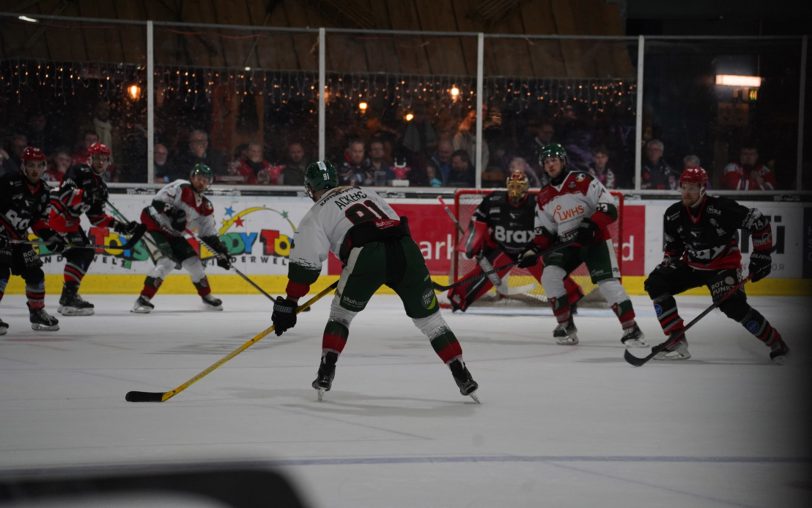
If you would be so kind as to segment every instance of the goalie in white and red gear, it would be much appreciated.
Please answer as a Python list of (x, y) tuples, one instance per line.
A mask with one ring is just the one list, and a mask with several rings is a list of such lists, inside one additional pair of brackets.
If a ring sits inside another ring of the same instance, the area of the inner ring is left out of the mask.
[(618, 212), (612, 196), (600, 182), (585, 172), (569, 172), (566, 167), (567, 158), (565, 149), (559, 143), (545, 146), (540, 155), (540, 161), (551, 180), (540, 192), (537, 199), (536, 234), (535, 244), (538, 250), (544, 250), (556, 241), (572, 243), (569, 247), (564, 247), (544, 256), (545, 266), (542, 277), (542, 285), (549, 299), (558, 323), (553, 335), (558, 344), (573, 345), (578, 343), (577, 330), (574, 323), (564, 283), (565, 278), (582, 263), (586, 263), (593, 283), (597, 284), (604, 299), (608, 301), (619, 320), (623, 330), (622, 342), (628, 346), (644, 346), (642, 333), (636, 322), (632, 303), (620, 282), (620, 272), (612, 239), (608, 229), (609, 224), (617, 220)]
[[(509, 273), (513, 267), (512, 263), (518, 264), (522, 254), (527, 251), (534, 238), (535, 202), (529, 198), (529, 182), (525, 172), (517, 168), (506, 178), (506, 191), (497, 191), (485, 197), (474, 212), (468, 234), (460, 247), (468, 258), (477, 258), (477, 265), (460, 279), (471, 279), (471, 284), (462, 284), (449, 290), (447, 295), (453, 310), (464, 311)], [(584, 296), (580, 287), (572, 278), (566, 277), (565, 282), (569, 303), (574, 305)], [(540, 282), (543, 264), (536, 256), (529, 265), (521, 267), (527, 270)], [(510, 265), (486, 276), (478, 277), (484, 272), (489, 272), (506, 265)]]

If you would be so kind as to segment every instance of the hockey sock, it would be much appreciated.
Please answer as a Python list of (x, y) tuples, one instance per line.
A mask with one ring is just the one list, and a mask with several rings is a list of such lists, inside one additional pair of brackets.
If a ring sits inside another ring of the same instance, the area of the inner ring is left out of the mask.
[(438, 335), (431, 338), (431, 346), (443, 362), (447, 364), (456, 358), (462, 355), (462, 351), (461, 346), (453, 332), (447, 328)]
[(571, 277), (567, 276), (564, 280), (564, 286), (567, 294), (567, 298), (570, 305), (577, 304), (584, 296), (582, 289)]
[(9, 278), (7, 277), (0, 279), (0, 301), (2, 301), (4, 294)]
[(155, 293), (156, 294), (163, 282), (164, 279), (147, 276), (144, 282), (144, 286), (140, 294), (148, 300), (154, 297)]
[(754, 309), (751, 308), (741, 321), (742, 325), (759, 340), (771, 347), (776, 343), (781, 340), (781, 336), (777, 330), (771, 326), (764, 316)]
[(26, 285), (26, 295), (28, 302), (28, 307), (32, 310), (38, 310), (44, 308), (44, 300), (45, 294), (44, 281), (32, 284), (28, 283)]
[(204, 297), (210, 294), (211, 290), (208, 283), (207, 277), (204, 277), (197, 282), (193, 282), (193, 284), (197, 290), (199, 296)]
[(78, 291), (78, 288), (86, 272), (82, 267), (69, 261), (67, 261), (64, 270), (64, 280), (66, 287), (70, 284), (74, 284)]
[(675, 299), (670, 295), (665, 295), (655, 298), (653, 301), (655, 312), (665, 335), (670, 335), (684, 328), (684, 323), (681, 317), (679, 316)]
[(551, 297), (549, 300), (554, 314), (558, 323), (563, 324), (568, 323), (571, 319), (571, 308), (568, 299), (564, 297)]
[(634, 326), (635, 322), (635, 313), (632, 304), (630, 300), (626, 300), (612, 305), (612, 309), (618, 318), (624, 330)]
[(337, 321), (332, 320), (328, 320), (323, 334), (322, 345), (323, 355), (330, 351), (339, 354), (343, 351), (347, 341), (349, 332), (347, 327), (343, 324)]

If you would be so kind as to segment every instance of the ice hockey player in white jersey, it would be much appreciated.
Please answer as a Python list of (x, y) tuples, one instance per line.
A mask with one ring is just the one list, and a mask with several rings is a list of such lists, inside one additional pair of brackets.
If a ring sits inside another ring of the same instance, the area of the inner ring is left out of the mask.
[(464, 363), (460, 343), (441, 315), (428, 270), (419, 248), (411, 237), (405, 217), (400, 218), (384, 199), (374, 192), (360, 187), (339, 186), (336, 170), (330, 162), (318, 161), (307, 166), (305, 173), (305, 186), (307, 194), (315, 203), (299, 224), (290, 254), (286, 297), (277, 297), (272, 316), (276, 334), (280, 335), (295, 325), (297, 302), (318, 278), (329, 251), (333, 252), (344, 264), (323, 336), (321, 360), (316, 379), (311, 384), (319, 393), (319, 398), (331, 388), (337, 360), (348, 340), (350, 324), (357, 313), (363, 310), (374, 293), (383, 283), (392, 288), (402, 300), (406, 313), (429, 340), (434, 351), (450, 369), (461, 394), (476, 399), (474, 392), (479, 388)]
[(213, 178), (212, 170), (204, 164), (198, 163), (191, 169), (189, 181), (180, 179), (166, 185), (157, 194), (150, 205), (142, 211), (141, 220), (159, 251), (153, 270), (146, 276), (143, 288), (131, 312), (138, 313), (150, 313), (155, 307), (151, 300), (157, 292), (167, 275), (178, 265), (182, 267), (188, 272), (197, 291), (206, 307), (213, 310), (222, 310), (222, 300), (213, 296), (201, 260), (184, 235), (186, 229), (196, 233), (205, 244), (215, 252), (217, 265), (225, 269), (230, 269), (230, 259), (226, 248), (218, 238), (212, 202), (203, 195)]
[(539, 192), (537, 200), (534, 249), (530, 249), (525, 255), (533, 257), (536, 252), (546, 249), (556, 241), (572, 243), (568, 246), (554, 251), (544, 256), (544, 270), (542, 276), (542, 285), (549, 298), (558, 324), (554, 331), (554, 337), (559, 345), (574, 345), (578, 343), (577, 333), (564, 286), (564, 278), (582, 263), (586, 263), (592, 282), (597, 284), (602, 296), (611, 306), (620, 321), (623, 330), (622, 343), (629, 347), (645, 346), (643, 334), (636, 322), (632, 303), (619, 281), (620, 273), (612, 240), (607, 228), (609, 224), (617, 220), (618, 212), (611, 195), (602, 184), (587, 173), (568, 171), (566, 167), (567, 158), (565, 149), (560, 144), (549, 144), (542, 149), (539, 161), (552, 181)]

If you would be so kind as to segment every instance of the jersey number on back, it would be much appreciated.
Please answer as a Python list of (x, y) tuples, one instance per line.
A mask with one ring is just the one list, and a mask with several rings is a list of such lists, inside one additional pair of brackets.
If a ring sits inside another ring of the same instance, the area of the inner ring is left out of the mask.
[(354, 224), (361, 224), (359, 223), (388, 219), (388, 217), (372, 200), (368, 200), (361, 203), (356, 203), (349, 207), (345, 211), (345, 216)]

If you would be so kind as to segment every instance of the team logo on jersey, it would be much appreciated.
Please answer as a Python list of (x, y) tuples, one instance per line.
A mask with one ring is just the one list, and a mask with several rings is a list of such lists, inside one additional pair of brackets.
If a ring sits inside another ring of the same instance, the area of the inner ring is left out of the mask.
[(433, 288), (428, 288), (424, 293), (422, 297), (424, 309), (425, 307), (428, 311), (434, 309), (437, 305), (437, 300)]
[(586, 177), (584, 173), (578, 173), (575, 177), (575, 181), (579, 183), (584, 181)]

